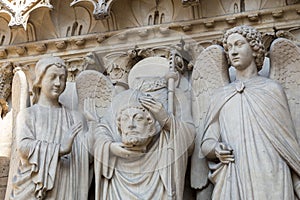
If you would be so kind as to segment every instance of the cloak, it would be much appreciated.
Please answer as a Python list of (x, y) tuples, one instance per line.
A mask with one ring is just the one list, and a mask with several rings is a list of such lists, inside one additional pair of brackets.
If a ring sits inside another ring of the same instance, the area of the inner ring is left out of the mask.
[(284, 92), (280, 85), (269, 79), (257, 76), (241, 83), (237, 81), (222, 88), (217, 92), (213, 98), (206, 120), (205, 130), (201, 146), (202, 152), (206, 155), (214, 150), (215, 145), (219, 142), (227, 143), (233, 150), (235, 161), (228, 164), (210, 162), (210, 167), (211, 171), (210, 178), (215, 185), (212, 199), (218, 199), (227, 200), (240, 199), (244, 200), (251, 199), (262, 199), (291, 200), (295, 198), (292, 177), (293, 175), (300, 176), (300, 148), (297, 142), (294, 126), (291, 117), (286, 97)]

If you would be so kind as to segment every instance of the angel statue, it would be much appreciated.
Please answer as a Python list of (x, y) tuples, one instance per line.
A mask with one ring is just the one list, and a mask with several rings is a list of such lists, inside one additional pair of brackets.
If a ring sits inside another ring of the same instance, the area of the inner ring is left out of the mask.
[(77, 112), (68, 109), (59, 102), (59, 97), (66, 87), (67, 70), (64, 62), (61, 58), (49, 56), (43, 58), (38, 61), (35, 67), (35, 72), (36, 78), (33, 85), (33, 106), (24, 109), (20, 111), (17, 117), (16, 128), (16, 136), (18, 155), (18, 160), (16, 173), (12, 181), (12, 191), (8, 199), (26, 200), (31, 199), (75, 199), (82, 200), (88, 198), (88, 191), (90, 182), (89, 177), (89, 155), (86, 147), (87, 143), (86, 131), (84, 118)]
[[(173, 101), (169, 101), (166, 76), (168, 74), (174, 78), (176, 73), (169, 73), (169, 60), (162, 57), (148, 57), (137, 63), (129, 73), (129, 89), (124, 91), (113, 97), (112, 84), (99, 73), (95, 72), (88, 72), (91, 80), (102, 83), (102, 88), (90, 85), (89, 91), (99, 91), (92, 94), (84, 93), (85, 89), (78, 87), (79, 101), (87, 118), (94, 123), (90, 123), (94, 136), (92, 150), (94, 157), (95, 185), (95, 199), (183, 199), (184, 181), (187, 166), (188, 156), (192, 151), (195, 132), (190, 112), (185, 95), (175, 90)], [(169, 103), (174, 103), (174, 109), (171, 113), (167, 108)], [(100, 89), (102, 93), (98, 94)]]
[[(205, 50), (201, 58), (206, 55), (220, 55), (216, 59), (210, 58), (205, 61), (200, 61), (196, 64), (193, 76), (193, 87), (195, 91), (194, 103), (195, 109), (201, 108), (202, 112), (198, 110), (197, 127), (199, 131), (197, 136), (201, 150), (198, 154), (200, 160), (204, 155), (209, 161), (209, 177), (214, 185), (212, 199), (230, 200), (235, 199), (269, 199), (288, 200), (300, 198), (300, 149), (294, 125), (299, 126), (295, 117), (291, 115), (289, 106), (293, 109), (295, 105), (291, 97), (287, 98), (285, 92), (290, 95), (296, 92), (294, 86), (298, 80), (291, 81), (290, 76), (299, 73), (299, 49), (288, 41), (283, 39), (273, 42), (270, 52), (271, 66), (270, 77), (282, 81), (287, 81), (284, 85), (285, 91), (278, 82), (258, 75), (258, 71), (262, 68), (265, 52), (260, 33), (252, 27), (243, 25), (227, 30), (224, 35), (223, 44), (225, 52), (231, 64), (236, 70), (236, 80), (229, 84), (227, 68), (225, 58), (222, 54), (222, 49), (215, 46)], [(205, 68), (211, 68), (206, 70), (206, 76), (201, 75), (201, 70)], [(297, 56), (287, 63), (288, 55)], [(280, 67), (277, 62), (282, 62)], [(278, 61), (278, 58), (286, 61)], [(209, 89), (200, 89), (204, 87)]]

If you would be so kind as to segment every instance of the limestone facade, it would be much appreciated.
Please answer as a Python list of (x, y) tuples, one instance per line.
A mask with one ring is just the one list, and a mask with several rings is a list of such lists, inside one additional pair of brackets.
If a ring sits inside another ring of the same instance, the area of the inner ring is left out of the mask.
[(235, 26), (244, 24), (253, 26), (262, 32), (265, 46), (268, 50), (272, 41), (279, 37), (288, 38), (300, 45), (300, 0), (294, 0), (193, 0), (59, 0), (29, 0), (14, 1), (0, 0), (0, 113), (2, 118), (0, 122), (0, 149), (0, 173), (0, 199), (4, 199), (6, 183), (9, 166), (8, 159), (10, 152), (7, 143), (15, 137), (12, 133), (14, 113), (7, 114), (12, 108), (13, 100), (11, 96), (11, 89), (13, 74), (21, 69), (25, 74), (28, 81), (30, 98), (32, 98), (32, 82), (34, 78), (34, 68), (37, 61), (45, 55), (52, 55), (61, 57), (66, 61), (68, 69), (68, 81), (72, 83), (79, 73), (87, 69), (94, 69), (107, 75), (121, 90), (127, 85), (126, 81), (129, 70), (137, 61), (152, 55), (160, 55), (168, 57), (170, 47), (179, 44), (182, 39), (185, 43), (184, 50), (184, 56), (190, 67), (186, 71), (190, 73), (197, 56), (203, 49), (213, 44), (220, 44), (224, 31)]

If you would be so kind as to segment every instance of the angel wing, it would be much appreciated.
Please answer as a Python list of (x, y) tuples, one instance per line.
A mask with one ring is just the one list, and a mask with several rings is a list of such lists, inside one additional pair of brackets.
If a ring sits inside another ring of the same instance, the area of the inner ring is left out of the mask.
[(98, 121), (102, 118), (104, 114), (112, 99), (114, 87), (110, 80), (105, 76), (101, 73), (93, 70), (85, 70), (79, 74), (76, 80), (76, 86), (78, 98), (79, 110), (84, 114), (87, 119), (91, 119), (91, 115), (93, 120)]
[(283, 87), (286, 93), (292, 117), (296, 130), (298, 142), (300, 142), (300, 92), (300, 48), (290, 40), (282, 38), (278, 38), (271, 44), (270, 53), (270, 65), (271, 63), (270, 72), (270, 78), (279, 82)]
[(30, 106), (29, 93), (29, 88), (27, 80), (25, 73), (21, 70), (20, 70), (15, 73), (12, 83), (12, 103), (13, 121), (12, 140), (11, 151), (10, 168), (9, 173), (8, 182), (5, 199), (8, 200), (12, 190), (12, 185), (11, 185), (13, 177), (16, 173), (18, 165), (18, 154), (16, 146), (16, 134), (15, 132), (16, 118), (20, 110), (24, 109), (29, 106)]
[(202, 138), (204, 126), (204, 122), (210, 102), (211, 97), (215, 89), (229, 84), (228, 63), (224, 52), (222, 47), (218, 45), (212, 45), (207, 48), (201, 52), (197, 59), (193, 70), (192, 77), (192, 82), (191, 82), (193, 90), (192, 97), (192, 114), (196, 130), (195, 148), (192, 156), (191, 171), (191, 183), (192, 187), (197, 189), (201, 189), (206, 186), (207, 182), (208, 169), (206, 163), (201, 155), (200, 144)]

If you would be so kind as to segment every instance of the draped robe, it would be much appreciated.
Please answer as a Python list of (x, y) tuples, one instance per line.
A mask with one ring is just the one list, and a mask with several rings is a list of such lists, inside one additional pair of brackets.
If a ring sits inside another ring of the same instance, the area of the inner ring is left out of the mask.
[(89, 180), (90, 176), (89, 165), (89, 156), (87, 148), (87, 137), (82, 131), (77, 135), (72, 146), (72, 150), (69, 154), (59, 157), (59, 151), (60, 145), (64, 134), (69, 134), (68, 131), (72, 125), (79, 122), (84, 122), (79, 113), (72, 112), (64, 107), (59, 108), (45, 107), (36, 104), (20, 112), (17, 118), (17, 146), (20, 156), (20, 162), (17, 173), (13, 181), (13, 190), (11, 199), (24, 200), (38, 199), (37, 196), (47, 196), (41, 199), (57, 200), (83, 200), (88, 198)]
[[(171, 124), (169, 132), (163, 129), (159, 131), (153, 139), (152, 143), (147, 146), (147, 151), (139, 157), (131, 159), (126, 159), (117, 157), (110, 152), (110, 144), (113, 142), (121, 142), (120, 134), (116, 127), (116, 115), (120, 108), (124, 107), (124, 105), (132, 103), (136, 101), (137, 96), (130, 93), (120, 96), (119, 102), (115, 102), (107, 112), (102, 121), (102, 123), (91, 129), (95, 136), (93, 148), (94, 150), (94, 161), (96, 200), (144, 199), (142, 200), (153, 199), (167, 199), (168, 193), (174, 192), (173, 196), (177, 199), (183, 199), (184, 184), (188, 158), (194, 146), (195, 128), (192, 122), (191, 114), (189, 104), (184, 93), (180, 90), (175, 90), (174, 103), (174, 114), (170, 114), (170, 120)], [(151, 83), (149, 88), (145, 90), (140, 88), (144, 92), (160, 102), (166, 108), (168, 103), (167, 98), (168, 92), (166, 86), (162, 87), (158, 85)], [(171, 139), (166, 138), (168, 134)]]
[(233, 200), (263, 199), (282, 200), (293, 200), (295, 197), (293, 187), (292, 173), (299, 177), (300, 173), (300, 148), (297, 142), (294, 128), (285, 94), (281, 86), (272, 80), (257, 76), (241, 83), (237, 81), (219, 90), (213, 97), (212, 102), (207, 117), (204, 136), (202, 142), (202, 152), (206, 155), (213, 150), (218, 141), (228, 144), (233, 150), (235, 161), (228, 164), (224, 164), (213, 162), (210, 163), (211, 172), (210, 177), (215, 186), (212, 199)]
[[(130, 159), (118, 158), (110, 153), (109, 148), (111, 142), (118, 140), (116, 134), (107, 126), (103, 124), (98, 127), (96, 131), (98, 134), (95, 145), (94, 160), (96, 183), (96, 200), (102, 199), (107, 200), (134, 199), (166, 199), (171, 185), (177, 199), (182, 199), (184, 187), (185, 174), (188, 158), (188, 150), (193, 146), (193, 142), (195, 135), (194, 126), (191, 124), (180, 122), (172, 115), (170, 133), (174, 135), (172, 142), (168, 141), (166, 137), (166, 132), (163, 130), (155, 137), (153, 142), (149, 146), (147, 152), (139, 157)], [(168, 170), (169, 165), (172, 167), (173, 179), (173, 183), (169, 184), (170, 178)], [(171, 147), (173, 150), (173, 160), (168, 160), (170, 157), (169, 151)]]

